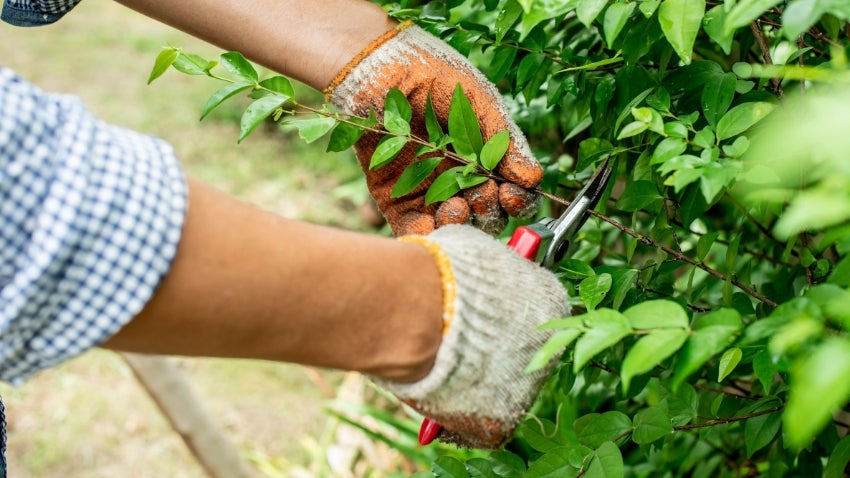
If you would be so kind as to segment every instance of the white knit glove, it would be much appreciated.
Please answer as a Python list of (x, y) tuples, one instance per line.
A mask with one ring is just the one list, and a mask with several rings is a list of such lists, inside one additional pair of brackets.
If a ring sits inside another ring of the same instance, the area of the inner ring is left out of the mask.
[(401, 240), (423, 244), (436, 259), (443, 282), (444, 306), (444, 324), (443, 339), (433, 368), (425, 378), (409, 384), (378, 380), (382, 386), (419, 411), (443, 425), (439, 440), (476, 448), (497, 448), (507, 441), (534, 401), (551, 366), (528, 375), (524, 370), (535, 353), (551, 335), (551, 331), (537, 331), (537, 326), (551, 319), (568, 315), (568, 298), (563, 286), (551, 272), (520, 256), (492, 237), (468, 225), (447, 225), (426, 236), (403, 236)]

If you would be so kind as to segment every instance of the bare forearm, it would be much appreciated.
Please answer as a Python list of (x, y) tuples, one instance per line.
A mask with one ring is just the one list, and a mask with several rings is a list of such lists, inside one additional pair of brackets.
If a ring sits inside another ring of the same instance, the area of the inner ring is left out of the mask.
[(227, 50), (239, 51), (250, 59), (271, 69), (299, 80), (317, 89), (324, 89), (340, 70), (371, 41), (396, 25), (380, 8), (363, 0), (249, 0), (237, 2), (226, 0), (177, 0), (165, 2), (158, 0), (118, 0), (124, 5)]
[(196, 182), (190, 182), (190, 203), (182, 237), (172, 268), (145, 309), (127, 326), (103, 345), (109, 348), (151, 353), (270, 359), (328, 367), (364, 371), (388, 378), (412, 381), (428, 372), (440, 341), (442, 307), (439, 277), (431, 256), (420, 247), (388, 239), (287, 220), (238, 201)]

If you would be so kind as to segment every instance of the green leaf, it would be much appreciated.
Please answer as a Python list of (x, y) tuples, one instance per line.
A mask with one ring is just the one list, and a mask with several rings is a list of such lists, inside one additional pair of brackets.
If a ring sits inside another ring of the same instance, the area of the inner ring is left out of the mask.
[(630, 418), (621, 412), (615, 411), (610, 411), (603, 413), (591, 413), (578, 418), (574, 421), (573, 426), (577, 438), (580, 444), (593, 448), (599, 448), (604, 442), (609, 442), (615, 438), (622, 435), (632, 429), (632, 424)]
[(541, 53), (535, 52), (527, 55), (521, 60), (517, 68), (517, 71), (515, 79), (515, 88), (520, 89), (527, 85), (538, 72), (546, 60), (546, 57)]
[(513, 65), (518, 52), (517, 48), (511, 47), (497, 47), (488, 66), (487, 77), (491, 82), (496, 83), (505, 76)]
[(338, 123), (331, 133), (327, 148), (327, 152), (339, 152), (344, 151), (352, 146), (361, 138), (364, 133), (363, 129), (355, 125), (347, 123)]
[(577, 341), (574, 351), (573, 371), (577, 372), (582, 369), (587, 362), (600, 352), (617, 343), (623, 338), (632, 333), (632, 329), (624, 315), (609, 309), (602, 309), (586, 313), (588, 331)]
[(783, 415), (783, 428), (788, 446), (797, 448), (808, 445), (824, 426), (832, 420), (832, 413), (850, 399), (850, 380), (846, 380), (850, 372), (850, 342), (844, 337), (833, 337), (827, 339), (811, 352), (801, 357), (791, 365), (791, 387), (785, 411)]
[(291, 118), (285, 121), (284, 125), (296, 127), (299, 135), (306, 143), (311, 143), (322, 137), (329, 132), (336, 125), (336, 121), (332, 118), (325, 116), (318, 115), (313, 117), (301, 118)]
[(624, 476), (624, 468), (622, 456), (619, 448), (613, 442), (605, 442), (596, 451), (593, 458), (588, 466), (587, 471), (583, 476), (586, 478), (619, 478)]
[[(841, 0), (797, 0), (788, 3), (782, 14), (782, 25), (786, 38), (793, 41), (810, 29), (825, 13), (832, 13), (840, 16), (837, 11), (830, 11), (832, 7), (837, 7), (842, 4)], [(846, 15), (844, 20), (847, 20)]]
[(440, 142), (444, 135), (442, 128), (438, 120), (432, 103), (430, 90), (426, 100), (425, 117), (425, 123), (428, 134), (428, 139), (430, 143), (436, 144)]
[(607, 273), (588, 277), (579, 284), (579, 295), (588, 310), (594, 310), (598, 304), (602, 301), (612, 285), (612, 279), (611, 275)]
[(639, 211), (661, 201), (662, 197), (659, 193), (654, 182), (643, 180), (632, 181), (627, 182), (625, 189), (617, 201), (617, 207), (624, 211)]
[(432, 470), (435, 478), (469, 478), (469, 473), (467, 472), (463, 462), (456, 458), (446, 455), (437, 457), (432, 466)]
[(669, 329), (660, 329), (640, 338), (627, 352), (622, 364), (621, 373), (622, 385), (624, 393), (628, 393), (631, 380), (634, 376), (647, 372), (678, 350), (689, 336), (689, 331), (685, 329), (673, 328)]
[(629, 3), (615, 3), (610, 5), (605, 13), (603, 21), (603, 28), (606, 44), (610, 47), (619, 35), (635, 8), (636, 3), (631, 2)]
[(510, 144), (510, 135), (506, 129), (495, 134), (486, 142), (482, 148), (480, 156), (481, 165), (489, 171), (494, 170), (506, 153)]
[(769, 114), (775, 107), (772, 103), (762, 102), (747, 102), (734, 107), (721, 117), (717, 125), (717, 138), (722, 141), (742, 133), (749, 129)]
[(578, 470), (569, 465), (569, 460), (570, 454), (574, 453), (577, 447), (559, 447), (548, 450), (545, 454), (538, 458), (532, 463), (523, 478), (560, 478), (574, 475)]
[(739, 364), (742, 357), (742, 350), (737, 347), (732, 347), (724, 352), (719, 361), (718, 370), (718, 382), (722, 382), (737, 366)]
[(737, 76), (733, 73), (725, 73), (725, 74), (712, 77), (704, 86), (701, 97), (701, 104), (704, 117), (713, 128), (717, 128), (717, 120), (725, 114), (731, 104), (735, 94), (735, 90), (737, 82)]
[(508, 0), (498, 15), (494, 25), (494, 30), (497, 42), (501, 42), (506, 33), (510, 31), (513, 26), (523, 13), (523, 7), (515, 0)]
[(533, 356), (525, 370), (525, 373), (531, 373), (546, 367), (555, 356), (560, 354), (565, 348), (584, 332), (580, 329), (575, 328), (573, 329), (566, 329), (558, 332), (551, 336), (547, 341)]
[(705, 12), (705, 0), (664, 0), (659, 8), (659, 22), (665, 36), (683, 63), (687, 65), (691, 63), (693, 46)]
[(181, 52), (171, 65), (175, 68), (183, 73), (191, 75), (207, 75), (210, 69), (211, 69), (218, 63), (206, 59), (198, 55)]
[(628, 269), (623, 271), (619, 277), (615, 277), (613, 290), (614, 290), (611, 307), (616, 310), (619, 309), (626, 297), (629, 291), (635, 289), (635, 283), (639, 273), (639, 271), (635, 269)]
[(391, 162), (401, 151), (405, 146), (407, 144), (408, 138), (404, 136), (384, 136), (379, 142), (371, 158), (369, 169), (377, 169)]
[(525, 461), (517, 455), (511, 452), (504, 450), (498, 450), (490, 453), (489, 458), (492, 464), (493, 472), (500, 478), (519, 478), (525, 473), (526, 469)]
[(385, 99), (383, 123), (385, 128), (389, 131), (396, 134), (405, 136), (410, 134), (410, 127), (409, 123), (412, 116), (412, 109), (406, 97), (397, 87), (393, 87), (388, 92)]
[(223, 66), (231, 73), (239, 77), (252, 83), (257, 83), (259, 77), (257, 72), (253, 66), (244, 57), (240, 52), (227, 52), (220, 56), (222, 66)]
[(726, 9), (725, 5), (721, 4), (709, 10), (705, 15), (703, 19), (703, 29), (710, 38), (721, 47), (726, 55), (730, 55), (734, 37), (733, 33), (727, 32), (725, 27), (726, 19)]
[(600, 14), (607, 4), (607, 0), (584, 0), (579, 2), (576, 8), (576, 14), (579, 21), (587, 27), (590, 27), (592, 23), (598, 16)]
[(661, 2), (661, 0), (646, 0), (639, 3), (639, 8), (641, 12), (647, 19), (651, 18), (654, 13), (657, 9)]
[(294, 89), (291, 82), (288, 78), (278, 75), (276, 75), (263, 80), (259, 82), (259, 86), (267, 89), (272, 92), (280, 94), (288, 98), (293, 98), (295, 95)]
[(431, 185), (426, 193), (425, 200), (425, 204), (428, 205), (438, 202), (447, 200), (457, 194), (461, 189), (457, 179), (465, 167), (459, 166), (445, 171), (438, 176)]
[[(780, 428), (781, 422), (781, 413), (775, 412), (751, 418), (746, 421), (744, 433), (744, 437), (747, 457), (752, 457), (754, 453), (768, 445), (775, 439)], [(754, 410), (754, 412), (767, 408), (762, 406), (759, 410)]]
[(778, 370), (778, 366), (774, 363), (770, 353), (767, 349), (763, 349), (754, 356), (752, 363), (754, 373), (763, 387), (765, 394), (769, 394), (771, 389), (772, 384), (774, 377)]
[(561, 262), (559, 270), (564, 272), (566, 277), (573, 280), (582, 279), (596, 275), (592, 267), (586, 262), (570, 258), (572, 259), (567, 259)]
[(519, 28), (521, 38), (525, 38), (528, 33), (538, 24), (545, 20), (559, 17), (576, 8), (576, 5), (580, 0), (521, 0), (521, 4), (525, 11), (520, 23)]
[(477, 117), (469, 101), (466, 97), (459, 83), (455, 89), (452, 98), (448, 118), (448, 130), (449, 134), (452, 138), (455, 151), (460, 155), (466, 157), (479, 155), (483, 146), (483, 140)]
[(687, 142), (684, 138), (678, 137), (667, 137), (656, 146), (649, 164), (653, 165), (666, 163), (665, 162), (684, 153), (687, 147)]
[(824, 470), (824, 478), (841, 478), (844, 476), (844, 472), (850, 460), (850, 436), (846, 436), (840, 440), (833, 449), (830, 455)]
[(634, 121), (624, 126), (618, 135), (616, 140), (619, 140), (634, 136), (641, 133), (645, 131), (649, 128), (649, 123), (644, 122), (640, 121)]
[(687, 314), (680, 304), (669, 300), (665, 300), (653, 300), (642, 302), (631, 307), (622, 313), (624, 314), (632, 328), (638, 329), (677, 328), (686, 329), (689, 325), (689, 320)]
[(169, 47), (167, 47), (162, 49), (156, 58), (148, 79), (147, 84), (151, 84), (156, 79), (160, 77), (172, 65), (179, 55), (179, 50)]
[(748, 25), (762, 14), (783, 0), (741, 0), (730, 9), (726, 15), (725, 30), (727, 35), (731, 35), (737, 29)]
[(488, 177), (476, 174), (459, 174), (456, 179), (459, 186), (461, 190), (468, 189), (481, 184), (488, 181), (489, 179)]
[(683, 381), (713, 356), (726, 348), (744, 326), (739, 313), (732, 309), (720, 309), (709, 313), (696, 320), (693, 325), (693, 332), (678, 355), (678, 359), (674, 370), (673, 385), (676, 389)]
[[(497, 478), (493, 472), (491, 463), (486, 458), (472, 458), (464, 462), (471, 478)], [(432, 478), (432, 475), (428, 475), (428, 478)]]
[(261, 123), (283, 104), (286, 100), (280, 97), (272, 96), (267, 96), (254, 101), (248, 105), (241, 118), (240, 125), (240, 134), (238, 142), (243, 140)]
[(656, 406), (642, 409), (634, 416), (634, 430), (632, 434), (632, 440), (639, 445), (649, 444), (664, 437), (673, 432), (673, 427), (671, 421), (666, 412), (663, 408)]
[(696, 258), (699, 262), (703, 262), (708, 255), (712, 246), (714, 245), (720, 232), (715, 231), (706, 234), (700, 237), (697, 243), (696, 252)]
[[(252, 83), (241, 82), (239, 83), (232, 83), (225, 86), (215, 92), (209, 99), (203, 109), (200, 120), (202, 120), (215, 108), (227, 99), (253, 86)], [(282, 101), (286, 101), (286, 98), (281, 98)]]
[(436, 168), (442, 160), (442, 157), (434, 157), (415, 162), (406, 167), (397, 180), (392, 191), (391, 197), (396, 198), (404, 196), (410, 193), (420, 185)]

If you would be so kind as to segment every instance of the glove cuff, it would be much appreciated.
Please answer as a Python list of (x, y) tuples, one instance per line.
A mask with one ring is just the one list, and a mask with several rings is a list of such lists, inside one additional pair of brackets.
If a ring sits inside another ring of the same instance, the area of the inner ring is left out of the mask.
[(345, 79), (354, 68), (364, 59), (388, 41), (395, 37), (398, 33), (412, 26), (413, 22), (410, 20), (406, 20), (391, 30), (386, 32), (374, 40), (365, 48), (359, 53), (352, 58), (323, 91), (327, 101), (331, 100), (334, 91)]

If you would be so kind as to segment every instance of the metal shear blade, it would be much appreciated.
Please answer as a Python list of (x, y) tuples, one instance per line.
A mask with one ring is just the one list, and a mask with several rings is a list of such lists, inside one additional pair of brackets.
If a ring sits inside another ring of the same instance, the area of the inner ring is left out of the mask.
[(567, 243), (578, 231), (583, 225), (605, 191), (612, 172), (607, 157), (594, 173), (590, 180), (579, 192), (561, 216), (556, 219), (550, 218), (539, 221), (552, 232), (551, 241), (547, 246), (540, 262), (542, 266), (552, 269), (560, 260)]

